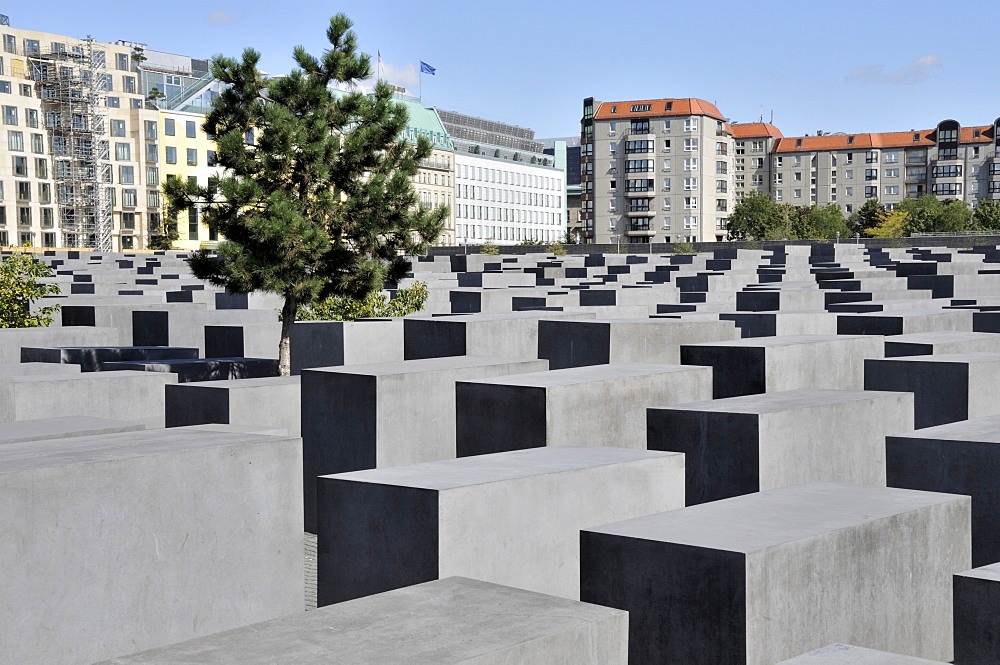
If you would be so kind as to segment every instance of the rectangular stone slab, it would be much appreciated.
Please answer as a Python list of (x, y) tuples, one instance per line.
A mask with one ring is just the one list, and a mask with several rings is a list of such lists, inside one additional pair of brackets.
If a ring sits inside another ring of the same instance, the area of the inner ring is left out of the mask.
[(842, 642), (948, 662), (952, 655), (951, 576), (971, 560), (969, 497), (861, 485), (814, 483), (737, 497), (584, 530), (581, 534), (581, 600), (630, 611), (630, 662), (645, 663), (695, 663), (768, 665), (832, 642)]
[(88, 663), (302, 611), (303, 551), (301, 524), (300, 441), (294, 438), (176, 429), (163, 429), (0, 445), (0, 520), (5, 534), (0, 540), (0, 638), (4, 658), (13, 663)]
[(140, 430), (145, 428), (142, 423), (79, 415), (81, 416), (67, 416), (20, 421), (0, 424), (0, 444), (97, 435)]
[(38, 362), (74, 364), (80, 365), (81, 371), (88, 372), (98, 371), (100, 364), (105, 362), (128, 361), (141, 361), (171, 359), (197, 359), (199, 354), (197, 348), (156, 346), (83, 346), (79, 347), (52, 347), (48, 348), (30, 347), (21, 347), (21, 362)]
[(351, 663), (355, 665), (383, 665), (387, 663), (406, 663), (410, 665), (497, 665), (504, 662), (531, 665), (627, 665), (628, 615), (622, 611), (459, 577), (450, 577), (327, 607), (159, 649), (111, 660), (103, 665), (138, 665), (156, 663), (228, 663), (246, 665)]
[(935, 661), (865, 648), (842, 644), (833, 644), (797, 657), (782, 661), (777, 665), (947, 665), (942, 661)]
[(292, 436), (301, 436), (300, 411), (301, 401), (300, 380), (297, 376), (282, 377), (272, 377), (184, 383), (167, 386), (165, 394), (165, 427), (175, 427), (214, 423), (229, 424), (247, 431), (280, 429)]
[(1000, 564), (995, 563), (959, 573), (954, 576), (954, 613), (955, 665), (995, 665), (1000, 648)]
[(711, 368), (676, 365), (635, 363), (588, 366), (473, 381), (461, 381), (456, 383), (456, 444), (459, 457), (543, 446), (574, 445), (599, 445), (646, 449), (645, 409), (649, 406), (664, 405), (711, 398), (712, 385)]
[(686, 502), (691, 505), (769, 489), (816, 481), (848, 482), (886, 486), (886, 434), (905, 434), (913, 431), (913, 397), (911, 393), (837, 390), (800, 390), (728, 398), (647, 409), (647, 448), (685, 453), (686, 466)]
[(326, 476), (319, 478), (318, 602), (321, 606), (455, 574), (574, 599), (579, 595), (579, 529), (605, 522), (610, 514), (635, 516), (683, 507), (683, 456), (676, 454), (615, 448), (557, 446)]

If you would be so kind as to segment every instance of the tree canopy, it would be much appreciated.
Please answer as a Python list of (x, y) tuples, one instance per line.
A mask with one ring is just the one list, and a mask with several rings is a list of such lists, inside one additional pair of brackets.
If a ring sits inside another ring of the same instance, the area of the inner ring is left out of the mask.
[(59, 295), (60, 289), (56, 283), (38, 283), (38, 279), (52, 276), (53, 272), (50, 266), (37, 260), (28, 252), (18, 251), (0, 261), (0, 328), (48, 327), (53, 321), (53, 316), (59, 306), (47, 306), (33, 309), (34, 301), (49, 295)]
[(405, 107), (393, 99), (393, 91), (386, 83), (377, 83), (372, 94), (335, 92), (336, 86), (349, 87), (371, 75), (371, 57), (357, 52), (357, 38), (346, 15), (332, 17), (326, 34), (331, 47), (317, 58), (300, 46), (292, 51), (297, 68), (286, 76), (266, 78), (258, 69), (260, 53), (246, 48), (240, 60), (217, 55), (212, 62), (212, 75), (226, 85), (203, 125), (206, 132), (215, 138), (221, 175), (204, 184), (170, 178), (164, 187), (173, 212), (196, 207), (207, 225), (223, 237), (214, 253), (197, 251), (189, 261), (195, 275), (236, 292), (265, 291), (284, 296), (279, 364), (282, 374), (288, 374), (288, 338), (299, 308), (333, 296), (362, 299), (410, 270), (404, 256), (420, 253), (438, 236), (449, 211), (445, 208), (430, 209), (420, 204), (410, 181), (422, 159), (431, 155), (432, 144), (423, 136), (413, 145), (402, 137), (408, 119)]
[(849, 233), (839, 206), (834, 203), (822, 206), (799, 207), (775, 202), (769, 195), (759, 192), (751, 192), (738, 203), (729, 217), (727, 226), (730, 238), (734, 240), (767, 240), (824, 239), (836, 237), (838, 233), (846, 237)]

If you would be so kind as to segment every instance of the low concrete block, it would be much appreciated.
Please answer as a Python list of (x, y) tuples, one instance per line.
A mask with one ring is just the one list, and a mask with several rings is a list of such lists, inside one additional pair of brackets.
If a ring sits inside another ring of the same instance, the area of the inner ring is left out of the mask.
[(97, 372), (101, 363), (112, 362), (176, 359), (198, 359), (198, 348), (153, 346), (85, 346), (81, 347), (21, 347), (21, 362), (26, 363), (50, 363), (75, 364), (80, 366), (80, 372)]
[(947, 665), (942, 661), (935, 661), (843, 644), (833, 644), (797, 657), (783, 661), (777, 665)]
[(546, 370), (547, 361), (489, 357), (463, 356), (303, 370), (301, 376), (301, 405), (304, 460), (305, 516), (306, 531), (316, 533), (316, 477), (327, 474), (453, 458), (456, 454), (455, 411), (455, 381), (497, 377), (512, 374)]
[(1000, 564), (995, 563), (959, 573), (954, 576), (954, 615), (955, 665), (995, 665), (1000, 649)]
[(41, 362), (28, 362), (26, 363), (6, 363), (0, 364), (0, 377), (28, 376), (33, 375), (80, 375), (80, 365), (69, 365)]
[(651, 409), (647, 413), (647, 448), (685, 453), (686, 466), (686, 502), (690, 505), (818, 480), (886, 486), (886, 434), (906, 434), (913, 431), (913, 396), (909, 393), (863, 391), (805, 390), (743, 396)]
[(0, 543), (4, 571), (0, 579), (0, 635), (5, 663), (87, 663), (177, 642), (301, 611), (303, 578), (299, 439), (170, 429), (0, 445), (0, 518), (5, 534)]
[(178, 427), (212, 423), (227, 424), (250, 431), (269, 430), (283, 430), (288, 436), (301, 436), (300, 417), (301, 395), (299, 377), (276, 377), (183, 383), (166, 387), (165, 398), (165, 427)]
[(546, 446), (573, 445), (594, 445), (646, 449), (645, 411), (648, 406), (672, 404), (712, 398), (711, 368), (676, 365), (637, 364), (611, 364), (532, 373), (472, 381), (461, 381), (456, 384), (456, 440), (458, 457)]
[(627, 665), (628, 616), (625, 612), (464, 578), (451, 577), (344, 603), (160, 649), (108, 661), (107, 665), (137, 665), (168, 662), (215, 663), (231, 662), (246, 665), (270, 665), (278, 662), (316, 665), (337, 662), (367, 665), (402, 663), (413, 665), (496, 665), (503, 662), (530, 665)]
[(885, 358), (909, 356), (973, 353), (987, 352), (1000, 353), (1000, 335), (983, 332), (951, 331), (939, 331), (935, 332), (893, 336), (885, 339)]
[(884, 353), (882, 337), (875, 336), (818, 335), (798, 335), (764, 338), (754, 338), (681, 346), (681, 363), (713, 366), (713, 396), (717, 398), (782, 391), (808, 389), (865, 390), (865, 360), (869, 358), (882, 358)]
[(605, 515), (643, 515), (653, 510), (670, 510), (683, 506), (683, 457), (676, 454), (597, 447), (551, 447), (326, 476), (319, 478), (318, 605), (326, 605), (455, 574), (574, 599), (579, 597), (579, 529), (602, 523)]
[(22, 346), (39, 347), (114, 344), (119, 343), (119, 332), (115, 328), (75, 327), (52, 327), (48, 328), (8, 328), (0, 329), (0, 363), (17, 363), (21, 360), (20, 355)]
[(949, 662), (953, 652), (951, 578), (971, 557), (968, 497), (861, 485), (814, 483), (742, 496), (585, 530), (581, 534), (581, 600), (630, 611), (630, 662), (769, 665), (834, 641)]
[(996, 378), (1000, 375), (1000, 353), (973, 353), (969, 354), (948, 354), (865, 360), (865, 390), (913, 391), (915, 412), (914, 425), (918, 429), (975, 418), (1000, 414), (1000, 404), (995, 395)]
[(89, 416), (112, 419), (126, 418), (162, 425), (164, 406), (164, 385), (177, 383), (177, 375), (169, 373), (150, 373), (126, 371), (110, 373), (82, 373), (62, 375), (35, 375), (0, 378), (0, 423), (63, 416)]
[(0, 424), (0, 444), (24, 442), (97, 435), (140, 430), (145, 428), (142, 423), (87, 416), (65, 416), (13, 422)]
[(701, 342), (736, 340), (740, 335), (733, 322), (713, 320), (694, 321), (643, 318), (639, 319), (599, 319), (591, 321), (540, 321), (538, 331), (538, 357), (547, 359), (551, 370), (611, 363), (647, 363), (680, 364), (680, 345)]
[(129, 370), (154, 373), (174, 373), (179, 383), (274, 377), (278, 375), (278, 360), (263, 358), (230, 358), (214, 357), (208, 358), (139, 361), (101, 362), (99, 368), (102, 372)]
[(886, 436), (887, 481), (890, 486), (930, 491), (968, 495), (972, 497), (973, 566), (982, 566), (1000, 561), (1000, 496), (997, 492), (997, 480), (1000, 470), (1000, 416), (992, 416), (926, 428), (913, 433)]

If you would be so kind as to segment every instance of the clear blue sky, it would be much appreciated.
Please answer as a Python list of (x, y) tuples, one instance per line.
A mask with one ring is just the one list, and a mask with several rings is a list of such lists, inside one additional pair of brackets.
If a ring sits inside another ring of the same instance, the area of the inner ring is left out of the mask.
[(423, 75), (424, 103), (533, 128), (539, 137), (578, 135), (583, 97), (609, 100), (694, 96), (714, 102), (730, 119), (745, 122), (772, 118), (786, 136), (825, 131), (865, 132), (930, 128), (944, 118), (954, 118), (964, 125), (989, 124), (1000, 115), (1000, 90), (995, 3), (982, 1), (962, 4), (883, 0), (820, 2), (805, 0), (616, 3), (587, 0), (564, 2), (513, 0), (493, 3), (476, 0), (298, 2), (217, 0), (132, 3), (95, 1), (13, 3), (6, 10), (13, 26), (108, 41), (123, 39), (145, 43), (152, 49), (202, 57), (218, 54), (237, 55), (248, 45), (262, 52), (262, 67), (270, 73), (285, 73), (292, 67), (291, 48), (300, 43), (316, 54), (326, 47), (325, 30), (332, 13), (344, 12), (353, 20), (362, 50), (374, 55), (380, 49), (388, 76), (416, 93), (416, 72), (420, 59), (437, 68), (436, 76)]

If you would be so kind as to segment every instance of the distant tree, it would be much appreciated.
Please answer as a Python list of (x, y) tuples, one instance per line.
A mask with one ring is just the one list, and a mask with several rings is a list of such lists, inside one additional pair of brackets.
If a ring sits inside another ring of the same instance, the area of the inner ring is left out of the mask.
[(951, 200), (943, 202), (941, 213), (937, 221), (935, 228), (935, 232), (946, 233), (964, 233), (972, 230), (973, 222), (973, 212), (969, 205), (963, 200)]
[(953, 200), (942, 202), (932, 195), (925, 195), (915, 199), (907, 199), (897, 205), (896, 209), (906, 212), (908, 216), (908, 234), (919, 233), (962, 233), (971, 230), (973, 223), (973, 212), (964, 201)]
[(34, 256), (27, 252), (17, 251), (0, 262), (0, 328), (15, 328), (48, 327), (53, 321), (54, 314), (60, 306), (49, 306), (38, 308), (32, 311), (33, 302), (48, 295), (58, 295), (60, 291), (59, 285), (39, 283), (39, 279), (53, 276), (53, 271), (49, 265), (35, 260)]
[(905, 237), (908, 233), (908, 213), (902, 210), (896, 209), (886, 212), (882, 221), (877, 225), (871, 228), (865, 230), (866, 235), (875, 238), (892, 238)]
[(972, 221), (972, 225), (976, 230), (1000, 232), (1000, 202), (990, 199), (980, 199), (973, 214)]
[(247, 48), (240, 61), (219, 55), (212, 60), (212, 75), (225, 85), (202, 127), (216, 139), (218, 164), (224, 173), (205, 187), (178, 179), (169, 180), (166, 188), (171, 204), (179, 210), (196, 206), (202, 209), (205, 223), (222, 237), (216, 253), (196, 252), (189, 261), (194, 275), (237, 292), (266, 291), (282, 296), (279, 373), (289, 374), (289, 337), (299, 308), (335, 295), (364, 301), (369, 294), (402, 277), (411, 267), (404, 256), (422, 253), (438, 235), (449, 212), (445, 206), (432, 210), (419, 204), (411, 179), (433, 147), (428, 139), (421, 136), (414, 147), (401, 137), (408, 120), (406, 107), (393, 100), (393, 90), (383, 82), (377, 83), (371, 96), (360, 93), (334, 94), (336, 84), (352, 84), (371, 75), (371, 57), (357, 52), (357, 38), (346, 15), (332, 17), (326, 34), (331, 46), (318, 59), (297, 46), (293, 55), (298, 68), (286, 76), (267, 78), (257, 69), (261, 54)]
[(822, 239), (832, 239), (838, 237), (848, 237), (851, 233), (848, 227), (841, 207), (835, 203), (830, 203), (824, 206), (812, 206), (809, 210), (809, 216), (812, 229), (811, 238)]
[(880, 202), (875, 197), (867, 201), (859, 210), (851, 214), (847, 220), (847, 224), (850, 234), (858, 233), (862, 235), (866, 235), (866, 230), (880, 225), (885, 221), (886, 211)]
[(780, 207), (766, 194), (759, 192), (751, 192), (737, 203), (729, 217), (727, 226), (729, 237), (733, 240), (765, 240), (769, 233), (784, 226), (786, 219)]

